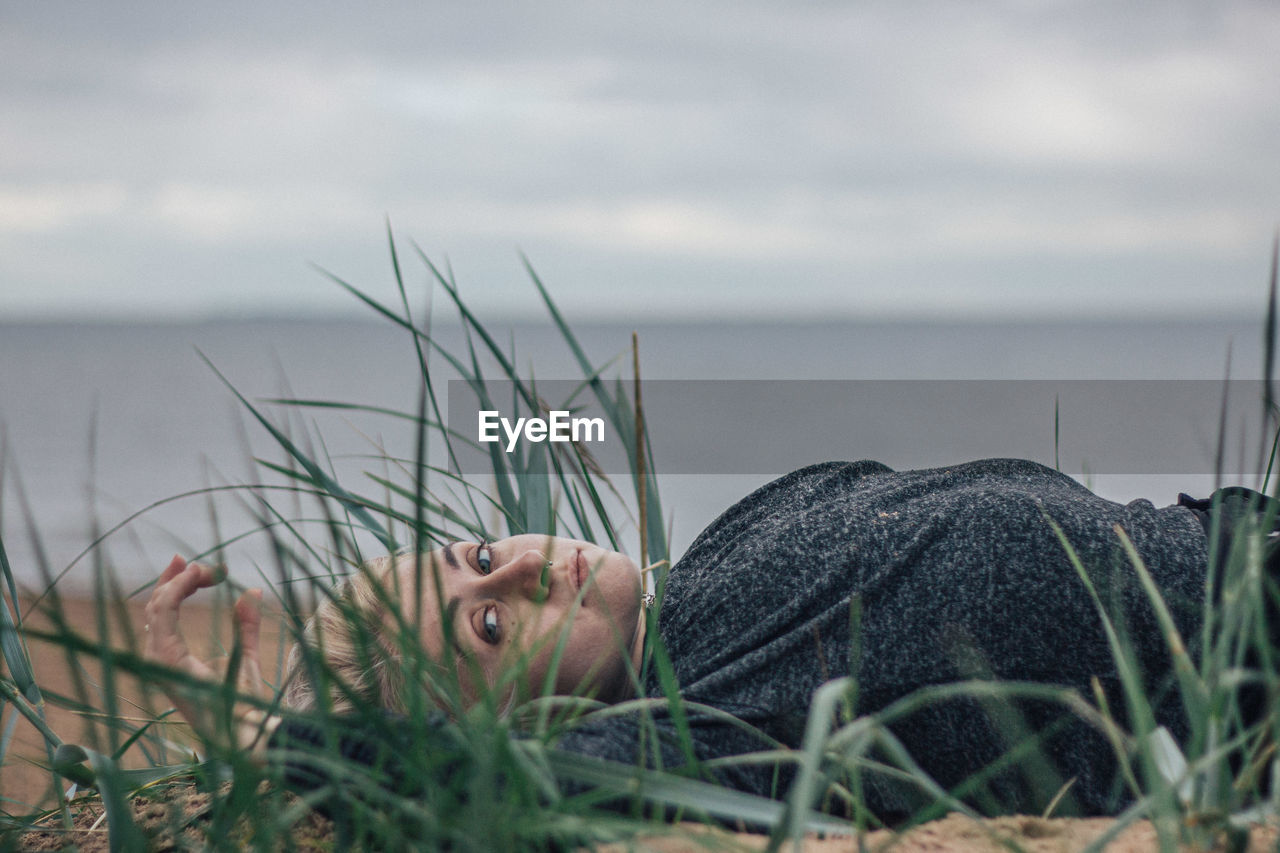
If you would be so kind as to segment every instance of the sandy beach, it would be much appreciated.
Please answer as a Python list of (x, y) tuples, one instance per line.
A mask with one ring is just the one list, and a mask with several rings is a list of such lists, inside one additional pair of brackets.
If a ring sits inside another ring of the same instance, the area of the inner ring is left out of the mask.
[[(1009, 817), (980, 821), (953, 815), (920, 827), (895, 840), (886, 830), (872, 833), (862, 840), (869, 847), (890, 843), (900, 851), (954, 850), (969, 853), (995, 853), (1012, 845), (1028, 851), (1074, 851), (1084, 849), (1112, 825), (1107, 819), (1070, 820)], [(109, 734), (100, 721), (60, 706), (52, 697), (92, 696), (105, 689), (99, 661), (85, 654), (70, 662), (63, 647), (29, 637), (28, 644), (38, 680), (48, 695), (45, 710), (49, 726), (66, 742), (78, 743), (103, 752), (112, 750)], [(40, 765), (46, 762), (43, 742), (35, 728), (23, 719), (18, 724), (0, 779), (9, 812), (26, 812), (19, 804), (47, 804), (53, 801), (52, 775)], [(229, 616), (225, 605), (210, 603), (215, 596), (204, 595), (183, 608), (183, 630), (192, 648), (217, 656), (229, 636)], [(114, 685), (123, 716), (138, 721), (149, 720), (169, 706), (162, 695), (128, 678)], [(109, 607), (108, 635), (112, 649), (129, 649), (139, 644), (143, 599)], [(76, 808), (76, 841), (83, 850), (107, 850), (106, 830), (100, 821), (102, 806), (91, 800)], [(84, 597), (63, 599), (59, 604), (64, 621), (84, 637), (97, 637), (98, 602)], [(1107, 849), (1129, 853), (1156, 849), (1158, 843), (1152, 824), (1140, 820), (1109, 845)], [(277, 678), (276, 660), (281, 660), (280, 620), (268, 613), (264, 620), (262, 659), (268, 679)], [(649, 838), (642, 843), (643, 849), (675, 852), (704, 848), (687, 837)], [(31, 834), (23, 839), (22, 850), (59, 850), (68, 837), (56, 832)], [(843, 851), (857, 849), (857, 841), (849, 838), (807, 839), (806, 850)], [(1254, 828), (1245, 850), (1275, 849), (1275, 828)], [(741, 850), (762, 850), (766, 838), (749, 834), (722, 835), (722, 840)], [(165, 811), (140, 800), (135, 805), (141, 826), (151, 825)], [(187, 797), (175, 792), (171, 807), (190, 810), (191, 804), (208, 795), (193, 791)], [(140, 767), (151, 762), (136, 745), (125, 753), (125, 766)], [(45, 630), (52, 624), (48, 613), (36, 613), (26, 623), (31, 630)], [(299, 827), (300, 833), (326, 835), (325, 822), (311, 819)], [(178, 744), (186, 739), (183, 725), (166, 723), (166, 735)], [(164, 761), (181, 761), (175, 750)]]
[[(113, 752), (112, 737), (100, 720), (61, 706), (57, 696), (74, 701), (83, 696), (92, 707), (104, 708), (107, 688), (97, 656), (85, 654), (70, 656), (64, 647), (28, 635), (27, 642), (37, 681), (45, 694), (45, 714), (49, 726), (64, 742), (80, 744), (103, 753)], [(20, 804), (39, 805), (53, 801), (52, 776), (43, 766), (48, 761), (42, 736), (29, 721), (20, 718), (0, 775), (0, 791), (6, 799), (6, 810), (14, 813), (25, 811)], [(213, 658), (224, 653), (229, 640), (230, 615), (226, 606), (215, 603), (215, 596), (206, 592), (182, 606), (182, 629), (192, 649)], [(144, 597), (110, 605), (106, 609), (108, 648), (141, 651)], [(169, 703), (155, 688), (145, 689), (134, 677), (125, 676), (109, 687), (118, 698), (121, 716), (140, 724), (169, 708)], [(82, 637), (97, 644), (99, 603), (88, 597), (62, 598), (57, 604), (64, 623)], [(269, 612), (263, 615), (262, 656), (264, 675), (274, 680), (280, 655), (280, 620)], [(32, 631), (48, 631), (55, 623), (44, 608), (52, 604), (46, 600), (23, 624)], [(139, 767), (152, 763), (137, 745), (125, 752), (124, 766)], [(178, 743), (185, 741), (185, 727), (179, 723), (164, 723), (166, 736)], [(182, 760), (174, 753), (170, 753), (165, 764)], [(22, 601), (24, 614), (30, 607), (30, 598)], [(127, 733), (117, 736), (116, 746), (128, 737)], [(214, 625), (223, 629), (215, 634)]]

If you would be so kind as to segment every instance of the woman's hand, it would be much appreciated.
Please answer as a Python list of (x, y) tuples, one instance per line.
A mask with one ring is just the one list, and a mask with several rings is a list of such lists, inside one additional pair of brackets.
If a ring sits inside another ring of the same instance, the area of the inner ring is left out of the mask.
[[(180, 610), (183, 602), (198, 590), (218, 584), (226, 574), (222, 569), (188, 562), (176, 555), (159, 577), (145, 609), (146, 616), (144, 656), (149, 660), (183, 672), (196, 679), (221, 684), (226, 678), (227, 658), (206, 662), (192, 654), (180, 629)], [(261, 697), (265, 694), (261, 673), (259, 651), (261, 589), (250, 589), (241, 595), (234, 605), (235, 632), (241, 655), (234, 687), (238, 695)], [(260, 750), (277, 721), (247, 701), (237, 701), (232, 708), (233, 735), (237, 747), (253, 751)], [(177, 711), (194, 729), (207, 735), (213, 735), (216, 723), (212, 695), (192, 695), (180, 685), (167, 683), (162, 687)]]

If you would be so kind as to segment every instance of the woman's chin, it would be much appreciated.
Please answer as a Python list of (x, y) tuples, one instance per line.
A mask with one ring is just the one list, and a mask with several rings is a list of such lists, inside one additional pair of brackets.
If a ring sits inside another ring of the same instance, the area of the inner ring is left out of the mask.
[(642, 596), (642, 576), (639, 568), (633, 560), (621, 553), (601, 549), (600, 553), (593, 562), (592, 573), (594, 592), (603, 602), (621, 629), (626, 630), (636, 621)]

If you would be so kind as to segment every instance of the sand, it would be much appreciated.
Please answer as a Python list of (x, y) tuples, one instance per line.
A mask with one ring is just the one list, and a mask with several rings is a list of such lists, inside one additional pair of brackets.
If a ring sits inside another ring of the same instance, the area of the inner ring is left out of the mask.
[[(1033, 853), (1070, 853), (1082, 850), (1102, 836), (1113, 824), (1108, 819), (1051, 819), (1015, 816), (978, 821), (954, 814), (897, 835), (881, 830), (862, 837), (806, 838), (802, 849), (815, 853), (891, 850), (901, 853), (1007, 853), (1010, 849)], [(642, 838), (598, 848), (611, 853), (704, 853), (709, 850), (761, 851), (769, 843), (765, 836), (729, 833), (691, 825), (673, 826), (670, 836)], [(149, 834), (155, 832), (154, 849), (173, 849), (172, 829), (177, 814), (187, 821), (199, 821), (210, 796), (190, 788), (169, 791), (166, 795), (134, 800), (135, 822)], [(108, 851), (108, 838), (100, 804), (87, 799), (73, 806), (76, 828), (71, 831), (30, 832), (23, 837), (17, 849), (32, 851), (64, 850), (70, 841), (82, 851)], [(1126, 828), (1105, 848), (1112, 853), (1143, 853), (1160, 849), (1158, 837), (1151, 824), (1142, 820)], [(291, 842), (298, 850), (331, 850), (334, 839), (331, 824), (313, 813), (297, 825)], [(1274, 850), (1280, 836), (1275, 827), (1256, 827), (1233, 848), (1221, 837), (1208, 849), (1246, 853)], [(199, 826), (187, 825), (182, 840), (197, 849), (205, 842)], [(238, 826), (231, 831), (231, 839), (246, 847), (254, 842), (250, 829)], [(794, 851), (789, 842), (781, 849)], [(1205, 848), (1181, 847), (1185, 851)]]
[[(885, 831), (871, 833), (863, 839), (868, 850), (893, 842), (891, 849), (905, 853), (952, 850), (956, 853), (995, 853), (1012, 848), (1037, 853), (1082, 850), (1112, 826), (1107, 819), (1045, 819), (1015, 816), (978, 821), (954, 814), (896, 837)], [(0, 788), (10, 801), (4, 810), (15, 813), (25, 812), (11, 801), (34, 805), (52, 803), (51, 775), (38, 765), (46, 761), (42, 740), (35, 728), (24, 720), (18, 723), (6, 763), (0, 771)], [(102, 688), (98, 662), (84, 655), (76, 659), (83, 676), (77, 682), (64, 649), (38, 640), (28, 642), (38, 681), (47, 693), (65, 696), (94, 695)], [(107, 850), (107, 836), (100, 801), (84, 795), (75, 806), (77, 831), (69, 838), (61, 832), (30, 833), (23, 838), (19, 850), (59, 849), (69, 839), (84, 851)], [(213, 596), (204, 596), (183, 608), (183, 629), (193, 648), (219, 653), (212, 626), (222, 626), (223, 643), (228, 635), (229, 612), (207, 603)], [(78, 743), (106, 752), (112, 748), (104, 727), (94, 719), (49, 703), (45, 709), (50, 727), (67, 742)], [(208, 795), (177, 784), (162, 801), (140, 799), (134, 806), (141, 825), (165, 826), (167, 809), (193, 814)], [(163, 697), (129, 678), (116, 686), (126, 715), (143, 721), (168, 706)], [(113, 612), (108, 633), (115, 647), (128, 649), (138, 642), (142, 601), (128, 603), (120, 613)], [(1124, 831), (1107, 849), (1124, 853), (1158, 849), (1157, 836), (1149, 822), (1138, 822)], [(66, 621), (86, 637), (97, 637), (95, 601), (79, 598), (61, 601)], [(686, 837), (654, 838), (615, 848), (670, 852), (709, 849), (690, 840)], [(279, 620), (269, 617), (264, 620), (263, 661), (269, 678), (274, 676), (280, 645)], [(297, 840), (303, 850), (330, 843), (327, 823), (315, 816), (299, 825)], [(807, 839), (804, 849), (821, 853), (859, 850), (858, 842), (851, 838)], [(1255, 851), (1275, 849), (1280, 838), (1275, 827), (1254, 828), (1244, 849)], [(767, 845), (763, 836), (717, 833), (730, 849), (761, 850)], [(125, 753), (125, 766), (146, 766), (149, 760), (136, 747)], [(178, 742), (186, 739), (183, 725), (168, 724), (166, 734)], [(36, 616), (27, 624), (34, 628), (48, 627), (48, 618)], [(1218, 849), (1225, 849), (1225, 839), (1219, 839)], [(175, 751), (169, 761), (179, 761)]]
[[(803, 849), (812, 853), (849, 853), (860, 850), (890, 850), (901, 853), (1006, 853), (1012, 849), (1027, 853), (1069, 853), (1085, 849), (1111, 828), (1113, 821), (1104, 818), (1047, 820), (1036, 817), (1016, 816), (976, 820), (955, 813), (899, 834), (884, 830), (868, 833), (860, 840), (853, 837), (831, 838), (806, 838)], [(1149, 821), (1139, 821), (1126, 828), (1105, 848), (1113, 853), (1142, 853), (1159, 850), (1158, 836)], [(617, 845), (606, 848), (612, 853), (628, 850), (676, 853), (722, 849), (676, 837), (648, 840), (634, 846)], [(1274, 849), (1280, 836), (1275, 827), (1255, 827), (1247, 837), (1247, 845), (1237, 848), (1240, 853), (1260, 853)], [(758, 851), (767, 848), (767, 837), (739, 834), (726, 838), (728, 849)], [(1225, 839), (1219, 839), (1214, 849), (1228, 850)], [(782, 850), (794, 850), (789, 843)]]
[[(80, 744), (104, 753), (113, 752), (113, 742), (105, 727), (96, 719), (59, 706), (54, 697), (84, 698), (83, 704), (104, 708), (102, 670), (96, 656), (82, 654), (70, 659), (64, 647), (28, 637), (27, 641), (36, 680), (46, 695), (45, 712), (48, 724), (64, 742)], [(0, 777), (0, 791), (7, 800), (5, 810), (15, 814), (22, 810), (18, 804), (48, 805), (54, 797), (43, 738), (27, 719), (19, 719)], [(214, 606), (215, 595), (206, 591), (182, 607), (182, 629), (191, 647), (212, 657), (222, 654), (213, 630), (214, 623), (222, 626), (221, 643), (229, 641), (230, 616), (226, 608)], [(169, 707), (167, 700), (155, 688), (145, 690), (133, 677), (124, 677), (115, 686), (121, 716), (142, 722)], [(140, 650), (144, 598), (108, 608), (108, 634), (112, 648)], [(65, 623), (86, 639), (97, 643), (97, 602), (87, 598), (64, 598), (59, 602)], [(280, 620), (268, 614), (264, 619), (262, 642), (263, 668), (267, 678), (275, 677), (280, 641)], [(124, 754), (125, 767), (143, 767), (151, 763), (137, 746)], [(36, 611), (24, 624), (32, 630), (49, 630), (51, 624), (48, 615)], [(165, 735), (179, 742), (187, 741), (186, 727), (177, 721), (164, 725)], [(182, 759), (175, 752), (166, 763), (176, 763)], [(28, 609), (29, 599), (22, 602), (24, 612)], [(13, 709), (6, 708), (6, 722)]]

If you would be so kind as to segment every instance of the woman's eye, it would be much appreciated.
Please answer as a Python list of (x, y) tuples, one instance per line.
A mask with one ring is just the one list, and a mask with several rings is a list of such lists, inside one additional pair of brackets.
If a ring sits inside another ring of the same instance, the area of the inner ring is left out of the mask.
[(480, 545), (476, 552), (476, 562), (481, 572), (486, 575), (490, 573), (492, 562), (492, 552), (490, 546), (486, 543)]
[(491, 643), (498, 643), (500, 636), (496, 607), (490, 606), (485, 609), (482, 618), (483, 631), (486, 639)]

